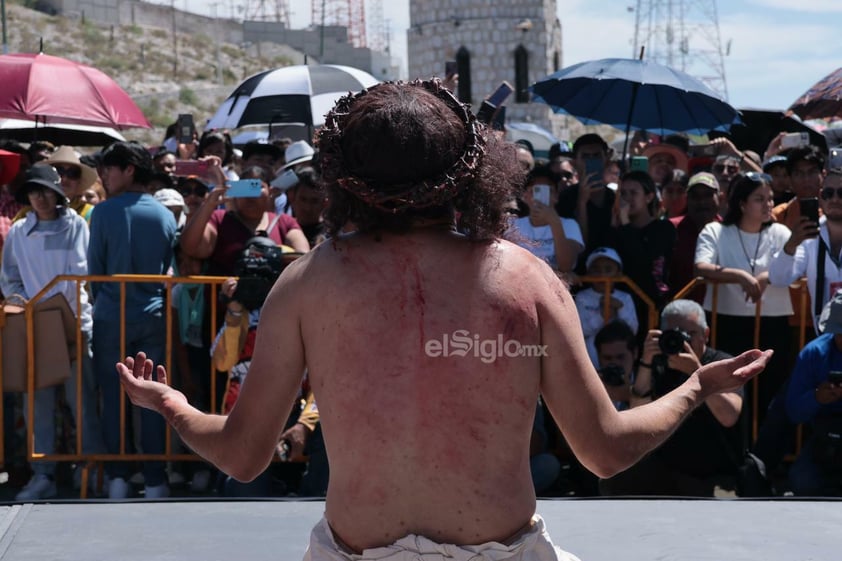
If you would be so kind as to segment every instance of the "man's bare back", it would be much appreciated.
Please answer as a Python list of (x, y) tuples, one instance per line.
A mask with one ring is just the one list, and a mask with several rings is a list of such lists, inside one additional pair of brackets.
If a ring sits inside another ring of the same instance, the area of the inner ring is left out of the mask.
[(547, 289), (529, 281), (537, 262), (527, 253), (506, 242), (476, 244), (452, 232), (427, 229), (408, 235), (385, 235), (380, 242), (369, 236), (355, 236), (323, 245), (297, 263), (294, 272), (301, 275), (300, 322), (310, 379), (318, 401), (332, 471), (325, 516), (338, 536), (355, 550), (385, 545), (413, 532), (444, 543), (471, 544), (505, 540), (527, 524), (536, 509), (527, 450), (540, 386), (540, 358), (497, 356), (487, 343), (484, 356), (475, 356), (475, 344), (465, 356), (445, 356), (432, 341), (449, 344), (454, 333), (481, 340), (502, 340), (537, 346), (541, 341), (534, 293)]

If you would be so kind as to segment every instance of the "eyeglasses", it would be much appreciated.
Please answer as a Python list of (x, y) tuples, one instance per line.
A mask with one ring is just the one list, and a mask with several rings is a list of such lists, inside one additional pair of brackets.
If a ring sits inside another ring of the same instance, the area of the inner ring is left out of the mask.
[(722, 164), (718, 164), (713, 166), (713, 171), (718, 174), (723, 174), (726, 170), (730, 174), (735, 174), (739, 172), (739, 166), (727, 166)]
[(74, 166), (54, 166), (59, 176), (72, 180), (77, 180), (81, 178), (81, 168)]
[(831, 200), (835, 194), (836, 198), (842, 199), (842, 187), (839, 188), (825, 187), (821, 189), (820, 194), (821, 198), (826, 201)]

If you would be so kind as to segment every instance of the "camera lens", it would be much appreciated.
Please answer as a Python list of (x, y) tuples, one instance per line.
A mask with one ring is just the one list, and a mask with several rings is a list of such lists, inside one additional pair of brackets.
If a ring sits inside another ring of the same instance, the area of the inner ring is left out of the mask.
[(661, 352), (667, 355), (675, 355), (681, 353), (684, 349), (684, 343), (690, 341), (690, 335), (678, 328), (668, 330), (664, 330), (659, 338), (659, 345)]

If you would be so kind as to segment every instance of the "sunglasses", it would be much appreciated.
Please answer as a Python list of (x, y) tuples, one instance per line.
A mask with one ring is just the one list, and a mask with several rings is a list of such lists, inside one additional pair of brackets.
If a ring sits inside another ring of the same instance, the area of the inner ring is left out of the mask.
[(712, 166), (715, 173), (721, 174), (726, 171), (730, 174), (735, 174), (739, 172), (739, 166), (728, 166), (720, 164)]
[(73, 166), (55, 166), (56, 171), (60, 177), (62, 177), (73, 180), (77, 180), (81, 178), (81, 168)]
[(820, 194), (821, 198), (826, 201), (831, 200), (835, 194), (836, 198), (842, 199), (842, 187), (839, 188), (825, 187), (821, 189)]

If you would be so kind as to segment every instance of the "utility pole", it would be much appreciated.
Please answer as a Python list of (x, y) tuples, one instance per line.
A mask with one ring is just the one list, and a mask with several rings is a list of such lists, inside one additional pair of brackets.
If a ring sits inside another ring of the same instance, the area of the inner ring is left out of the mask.
[(8, 51), (7, 32), (6, 24), (7, 22), (6, 17), (6, 13), (5, 0), (0, 0), (0, 12), (2, 12), (2, 53), (7, 55)]
[(178, 73), (178, 48), (176, 22), (176, 15), (175, 0), (171, 0), (171, 22), (172, 26), (173, 46), (173, 77), (177, 79)]

